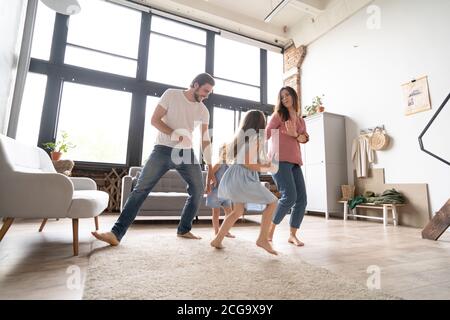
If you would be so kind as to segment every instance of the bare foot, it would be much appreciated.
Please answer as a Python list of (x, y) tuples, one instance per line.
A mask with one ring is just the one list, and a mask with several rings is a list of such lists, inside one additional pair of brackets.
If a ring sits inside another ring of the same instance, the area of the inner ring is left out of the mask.
[(268, 242), (272, 242), (274, 241), (270, 238), (268, 238)]
[(288, 240), (288, 242), (300, 247), (300, 246), (304, 246), (304, 243), (299, 240), (296, 236), (290, 236)]
[(235, 235), (234, 235), (229, 232), (225, 235), (225, 237), (230, 238), (235, 238)]
[(97, 233), (99, 232), (95, 231), (90, 233), (99, 240), (103, 241), (113, 246), (115, 246), (119, 245), (120, 242), (117, 239), (115, 235), (111, 232), (101, 233)]
[(224, 248), (221, 242), (215, 239), (214, 240), (210, 242), (210, 244), (211, 246), (216, 248), (217, 249), (222, 249)]
[(181, 234), (177, 234), (178, 237), (181, 237), (189, 239), (194, 239), (199, 240), (202, 238), (198, 236), (196, 236), (190, 232), (186, 232), (188, 233)]
[(257, 239), (256, 245), (262, 248), (268, 252), (275, 255), (278, 255), (278, 252), (274, 250), (270, 242), (266, 240), (266, 241)]

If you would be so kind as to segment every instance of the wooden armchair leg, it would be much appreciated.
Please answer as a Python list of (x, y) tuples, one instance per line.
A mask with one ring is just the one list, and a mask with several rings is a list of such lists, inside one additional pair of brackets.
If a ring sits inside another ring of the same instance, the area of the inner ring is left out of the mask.
[(2, 228), (0, 230), (0, 240), (1, 242), (3, 238), (6, 233), (10, 227), (14, 220), (14, 218), (4, 218), (4, 220)]
[(40, 226), (39, 231), (39, 232), (43, 232), (42, 231), (46, 224), (48, 219), (46, 218), (44, 219), (43, 220), (43, 221)]
[(98, 216), (96, 216), (95, 218), (94, 216), (95, 226), (95, 230), (98, 231), (99, 229), (99, 223)]
[(72, 219), (73, 235), (73, 248), (74, 256), (78, 256), (79, 241), (78, 238), (78, 219)]

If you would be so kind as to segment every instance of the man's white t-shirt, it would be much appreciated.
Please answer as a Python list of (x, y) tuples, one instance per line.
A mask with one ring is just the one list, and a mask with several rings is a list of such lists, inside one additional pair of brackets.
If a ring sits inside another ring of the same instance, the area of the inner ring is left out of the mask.
[[(176, 131), (171, 136), (159, 131), (156, 137), (155, 145), (163, 145), (175, 148), (189, 149), (192, 148), (192, 135), (197, 126), (204, 124), (209, 124), (209, 112), (205, 105), (201, 102), (192, 102), (187, 99), (182, 89), (168, 89), (163, 94), (158, 104), (168, 111), (162, 119), (162, 121)], [(187, 135), (190, 139), (184, 139), (181, 144), (178, 139), (180, 135), (186, 136)]]

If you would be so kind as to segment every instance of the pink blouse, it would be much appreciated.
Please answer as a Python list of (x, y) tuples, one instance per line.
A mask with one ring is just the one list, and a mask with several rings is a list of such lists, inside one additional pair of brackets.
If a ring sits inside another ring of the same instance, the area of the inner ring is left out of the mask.
[[(299, 143), (294, 136), (293, 138), (286, 133), (285, 121), (282, 121), (278, 114), (274, 114), (271, 119), (266, 128), (266, 138), (269, 139), (275, 135), (276, 131), (274, 130), (278, 130), (279, 139), (271, 138), (269, 145), (269, 156), (271, 160), (275, 153), (279, 153), (279, 161), (289, 162), (295, 164), (303, 165)], [(297, 133), (302, 134), (306, 133), (306, 125), (304, 119), (299, 116), (297, 118)]]

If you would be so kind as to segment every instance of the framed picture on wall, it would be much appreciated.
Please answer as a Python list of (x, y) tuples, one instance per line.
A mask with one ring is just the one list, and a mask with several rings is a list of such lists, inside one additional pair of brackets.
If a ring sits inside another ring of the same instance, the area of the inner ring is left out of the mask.
[(403, 92), (405, 104), (405, 115), (409, 115), (424, 111), (431, 109), (431, 105), (430, 100), (427, 75), (423, 77), (418, 79), (416, 79), (402, 85)]

